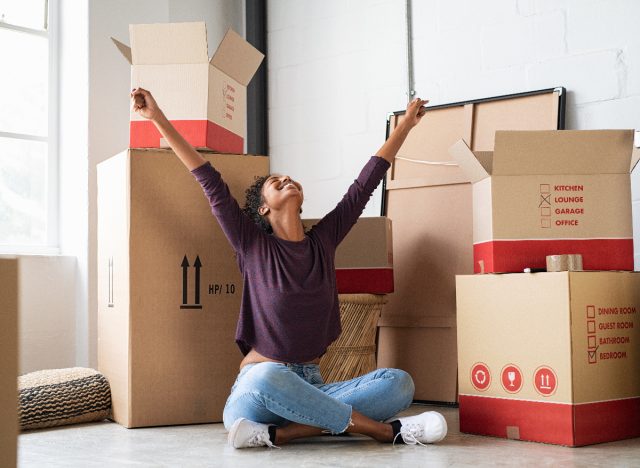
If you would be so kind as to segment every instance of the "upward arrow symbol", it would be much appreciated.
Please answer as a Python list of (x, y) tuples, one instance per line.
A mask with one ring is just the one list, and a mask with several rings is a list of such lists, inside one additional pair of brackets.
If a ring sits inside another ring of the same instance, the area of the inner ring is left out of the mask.
[(187, 276), (189, 264), (186, 254), (184, 257), (181, 265), (183, 270), (183, 289), (182, 287), (183, 293), (182, 304), (184, 305), (188, 304), (187, 293), (188, 288), (187, 277)]
[(198, 255), (194, 263), (195, 271), (195, 304), (198, 305), (200, 304), (200, 269), (202, 265)]
[(181, 262), (183, 283), (182, 288), (182, 303), (180, 307), (182, 309), (202, 309), (202, 305), (200, 303), (200, 271), (202, 264), (198, 254), (193, 265), (195, 269), (195, 288), (194, 292), (195, 300), (195, 304), (188, 304), (188, 270), (190, 265), (186, 254)]

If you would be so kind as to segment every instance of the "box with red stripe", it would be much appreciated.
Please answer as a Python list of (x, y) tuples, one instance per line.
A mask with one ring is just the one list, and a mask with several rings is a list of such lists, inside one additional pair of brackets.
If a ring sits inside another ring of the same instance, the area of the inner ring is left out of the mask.
[(585, 270), (634, 270), (630, 173), (640, 157), (640, 152), (633, 147), (634, 134), (632, 130), (595, 130), (591, 131), (496, 131), (494, 152), (472, 152), (462, 139), (449, 149), (473, 183), (473, 244), (475, 272), (520, 272), (525, 268), (544, 268), (547, 254), (581, 254)]
[[(151, 91), (167, 117), (190, 144), (197, 148), (204, 148), (223, 153), (243, 154), (246, 129), (246, 88), (261, 62), (264, 56), (232, 30), (228, 30), (213, 56), (209, 60), (205, 22), (188, 23), (142, 24), (130, 25), (131, 48), (112, 38), (113, 42), (131, 65), (131, 88), (141, 87)], [(130, 126), (130, 148), (155, 148), (168, 146), (152, 123), (132, 111)]]
[(640, 436), (640, 272), (559, 272), (558, 273), (463, 275), (456, 278), (457, 300), (459, 403), (460, 430), (467, 433), (572, 446), (580, 446)]
[[(363, 217), (358, 220), (337, 248), (335, 259), (337, 288), (339, 293), (358, 293), (385, 294), (394, 292), (392, 237), (392, 229), (391, 220), (386, 217)], [(318, 219), (308, 219), (303, 221), (305, 228), (309, 229), (320, 220)]]

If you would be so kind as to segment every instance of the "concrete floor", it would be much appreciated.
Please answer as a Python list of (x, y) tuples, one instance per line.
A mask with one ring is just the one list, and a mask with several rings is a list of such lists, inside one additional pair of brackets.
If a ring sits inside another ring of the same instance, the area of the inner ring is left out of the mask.
[(34, 467), (118, 467), (123, 466), (146, 467), (282, 467), (389, 467), (402, 466), (421, 467), (542, 466), (565, 467), (577, 466), (640, 467), (640, 438), (580, 448), (572, 448), (468, 435), (459, 433), (458, 410), (453, 408), (437, 408), (414, 405), (404, 415), (416, 414), (426, 410), (436, 409), (444, 414), (449, 426), (449, 434), (443, 442), (429, 447), (381, 444), (359, 436), (337, 437), (319, 437), (295, 442), (278, 450), (265, 448), (234, 450), (226, 445), (226, 432), (221, 424), (129, 429), (110, 422), (94, 423), (27, 432), (19, 436), (19, 468)]

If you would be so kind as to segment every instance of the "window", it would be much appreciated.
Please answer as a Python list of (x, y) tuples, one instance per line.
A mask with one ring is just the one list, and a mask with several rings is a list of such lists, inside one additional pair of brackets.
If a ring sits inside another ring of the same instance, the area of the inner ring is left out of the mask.
[(0, 59), (2, 64), (0, 78), (0, 253), (44, 253), (57, 251), (57, 165), (55, 119), (56, 77), (55, 46), (50, 27), (51, 7), (55, 0), (0, 0)]

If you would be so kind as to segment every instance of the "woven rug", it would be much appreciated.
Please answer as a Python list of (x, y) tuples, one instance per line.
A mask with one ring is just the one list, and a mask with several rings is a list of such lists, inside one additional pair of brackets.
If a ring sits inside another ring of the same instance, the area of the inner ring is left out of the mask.
[(110, 416), (111, 402), (111, 396), (109, 384), (106, 378), (96, 370), (78, 367), (76, 368), (43, 370), (23, 375), (18, 378), (20, 426), (22, 430), (50, 427), (78, 423), (102, 420)]

